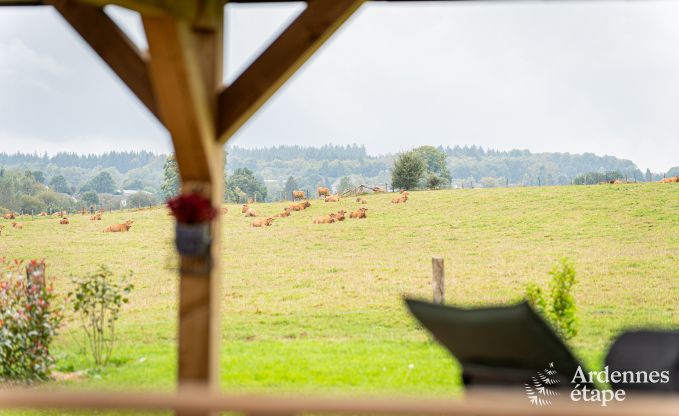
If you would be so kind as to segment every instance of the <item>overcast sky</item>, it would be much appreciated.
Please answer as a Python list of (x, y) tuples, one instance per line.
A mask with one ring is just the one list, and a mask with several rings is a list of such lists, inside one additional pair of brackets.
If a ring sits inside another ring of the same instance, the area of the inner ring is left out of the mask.
[[(346, 144), (365, 144), (370, 153), (396, 152), (421, 144), (446, 145), (474, 144), (500, 149), (525, 148), (535, 151), (595, 152), (633, 160), (639, 167), (661, 172), (679, 163), (679, 2), (664, 1), (610, 2), (437, 3), (423, 4), (366, 4), (229, 142), (241, 146)], [(47, 7), (0, 8), (0, 151), (48, 152), (73, 151), (82, 153), (137, 149), (165, 152), (172, 150), (167, 133), (56, 12)], [(227, 6), (226, 80), (232, 80), (304, 6), (296, 5)], [(146, 46), (138, 15), (119, 9), (106, 9), (137, 43)]]

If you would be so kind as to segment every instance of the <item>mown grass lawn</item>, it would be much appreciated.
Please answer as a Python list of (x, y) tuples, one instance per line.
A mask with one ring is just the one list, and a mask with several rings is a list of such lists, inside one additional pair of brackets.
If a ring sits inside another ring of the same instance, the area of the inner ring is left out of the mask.
[[(452, 190), (414, 193), (405, 205), (389, 204), (392, 194), (368, 196), (368, 219), (323, 225), (312, 224), (312, 218), (340, 209), (356, 209), (353, 197), (333, 204), (312, 199), (312, 208), (275, 221), (271, 228), (252, 228), (234, 204), (223, 218), (224, 223), (221, 382), (224, 390), (333, 393), (354, 391), (404, 395), (454, 395), (460, 391), (458, 365), (422, 331), (407, 313), (402, 302), (403, 295), (431, 298), (431, 256), (446, 258), (447, 302), (464, 305), (500, 304), (520, 300), (526, 282), (546, 283), (548, 270), (563, 256), (575, 262), (578, 279), (576, 294), (581, 333), (570, 342), (579, 356), (591, 367), (599, 366), (611, 340), (623, 329), (638, 326), (679, 327), (679, 186), (655, 184)], [(101, 222), (90, 221), (88, 216), (72, 216), (72, 225), (60, 225), (56, 219), (23, 219), (24, 230), (5, 229), (0, 239), (0, 255), (12, 258), (46, 258), (49, 273), (62, 293), (67, 291), (69, 275), (93, 270), (101, 262), (118, 271), (134, 270), (135, 292), (120, 322), (120, 342), (112, 364), (100, 373), (89, 372), (83, 379), (51, 382), (47, 387), (166, 389), (174, 387), (177, 280), (171, 218), (163, 208), (107, 214)], [(78, 328), (69, 324), (61, 333), (54, 348), (58, 370), (65, 373), (88, 369), (90, 364), (77, 345)], [(103, 226), (129, 218), (136, 222), (129, 233), (102, 233)], [(280, 211), (285, 203), (255, 204), (258, 213), (270, 215)]]

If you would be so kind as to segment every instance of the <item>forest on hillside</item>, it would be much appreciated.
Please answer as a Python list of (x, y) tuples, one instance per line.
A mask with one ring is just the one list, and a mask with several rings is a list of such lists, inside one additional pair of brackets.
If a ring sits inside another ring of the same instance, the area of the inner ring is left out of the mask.
[[(16, 153), (12, 154), (0, 153), (0, 207), (13, 210), (27, 210), (67, 204), (74, 206), (83, 205), (83, 197), (87, 194), (87, 202), (95, 199), (117, 205), (124, 197), (115, 198), (111, 196), (137, 194), (137, 199), (145, 203), (160, 202), (167, 196), (167, 168), (168, 155), (142, 151), (113, 152), (83, 155), (73, 153), (41, 154)], [(391, 186), (395, 154), (369, 155), (363, 145), (325, 145), (320, 147), (280, 146), (260, 148), (227, 147), (226, 176), (228, 197), (237, 200), (249, 192), (245, 188), (253, 188), (265, 200), (276, 200), (287, 196), (290, 188), (313, 191), (318, 185), (336, 189), (358, 184)], [(679, 175), (679, 166), (667, 172), (641, 172), (632, 161), (589, 153), (581, 154), (557, 153), (533, 153), (527, 150), (502, 151), (473, 146), (436, 147), (438, 152), (445, 155), (445, 165), (450, 177), (445, 186), (458, 187), (531, 186), (579, 183), (578, 178), (585, 174), (594, 173), (604, 177), (610, 172), (631, 181), (655, 181), (666, 175)]]

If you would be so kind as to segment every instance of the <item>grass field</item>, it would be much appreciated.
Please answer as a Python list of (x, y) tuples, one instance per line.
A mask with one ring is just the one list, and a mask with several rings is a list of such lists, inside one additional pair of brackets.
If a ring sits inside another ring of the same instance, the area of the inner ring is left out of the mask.
[[(312, 200), (312, 208), (275, 221), (271, 228), (252, 228), (235, 205), (224, 217), (224, 277), (221, 381), (225, 391), (289, 391), (342, 392), (363, 391), (386, 394), (449, 395), (459, 391), (459, 369), (454, 360), (428, 338), (405, 311), (402, 296), (431, 297), (431, 256), (446, 258), (447, 302), (465, 305), (501, 304), (520, 300), (526, 281), (546, 283), (548, 270), (564, 255), (574, 261), (578, 276), (576, 295), (581, 332), (570, 343), (589, 366), (598, 366), (612, 338), (623, 328), (638, 326), (678, 327), (679, 319), (679, 186), (654, 184), (633, 185), (452, 190), (414, 193), (405, 205), (390, 205), (391, 194), (368, 196), (368, 219), (323, 225), (312, 225), (312, 218), (339, 209), (355, 209), (358, 205), (349, 198), (333, 204)], [(89, 372), (83, 379), (51, 383), (86, 388), (170, 388), (174, 386), (177, 279), (171, 218), (160, 208), (107, 214), (101, 222), (90, 221), (88, 216), (73, 216), (71, 225), (60, 225), (56, 219), (22, 219), (24, 230), (5, 229), (0, 238), (0, 256), (23, 258), (46, 258), (49, 274), (56, 279), (59, 291), (67, 291), (69, 275), (92, 270), (101, 262), (118, 271), (134, 270), (135, 292), (120, 322), (120, 341), (113, 364), (100, 373)], [(54, 348), (59, 372), (73, 372), (90, 367), (74, 340), (79, 334), (73, 325), (63, 328)], [(136, 222), (129, 233), (102, 233), (103, 226), (129, 218)], [(283, 203), (254, 205), (260, 214), (270, 215), (282, 210)]]

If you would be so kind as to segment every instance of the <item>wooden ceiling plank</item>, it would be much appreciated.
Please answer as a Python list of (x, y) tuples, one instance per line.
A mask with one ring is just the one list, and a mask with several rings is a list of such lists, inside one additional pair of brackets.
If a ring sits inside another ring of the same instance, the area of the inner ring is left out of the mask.
[(310, 0), (307, 7), (275, 41), (229, 86), (220, 93), (218, 107), (218, 136), (221, 143), (226, 142), (298, 69), (362, 4), (364, 0)]
[(50, 0), (50, 3), (108, 65), (149, 110), (153, 114), (160, 120), (159, 114), (150, 78), (148, 58), (145, 52), (139, 50), (136, 46), (107, 14), (101, 8), (71, 0)]

